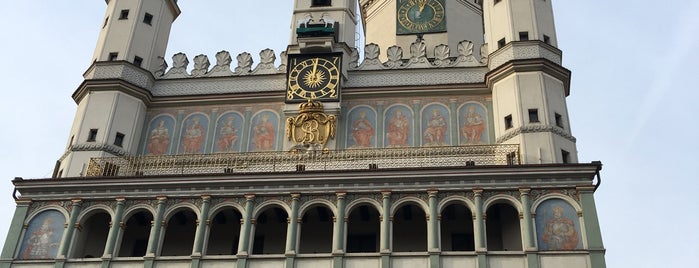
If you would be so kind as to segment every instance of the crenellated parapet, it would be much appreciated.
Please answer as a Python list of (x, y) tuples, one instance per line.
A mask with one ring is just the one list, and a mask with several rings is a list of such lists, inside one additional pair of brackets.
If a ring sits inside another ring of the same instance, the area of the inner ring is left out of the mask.
[[(360, 61), (360, 50), (352, 49), (349, 66), (349, 71), (374, 70), (443, 68), (456, 67), (481, 67), (486, 66), (486, 58), (476, 58), (473, 52), (474, 44), (470, 41), (465, 40), (458, 43), (456, 49), (458, 53), (457, 57), (450, 56), (452, 48), (443, 44), (431, 48), (434, 52), (434, 58), (427, 58), (427, 47), (424, 40), (418, 39), (406, 49), (396, 45), (390, 47), (386, 50), (387, 61), (380, 61), (381, 49), (377, 44), (367, 44), (364, 49), (363, 60)], [(285, 51), (279, 54), (280, 59), (278, 63), (275, 52), (271, 49), (264, 49), (259, 54), (260, 61), (256, 66), (251, 54), (247, 52), (236, 55), (237, 67), (231, 68), (232, 58), (228, 51), (221, 51), (216, 54), (216, 63), (212, 68), (208, 56), (202, 54), (194, 57), (194, 65), (191, 71), (187, 71), (190, 61), (186, 54), (178, 53), (172, 56), (172, 67), (168, 68), (167, 62), (163, 61), (159, 70), (154, 73), (156, 79), (170, 79), (208, 77), (239, 76), (281, 74), (286, 73), (286, 66), (287, 56)]]

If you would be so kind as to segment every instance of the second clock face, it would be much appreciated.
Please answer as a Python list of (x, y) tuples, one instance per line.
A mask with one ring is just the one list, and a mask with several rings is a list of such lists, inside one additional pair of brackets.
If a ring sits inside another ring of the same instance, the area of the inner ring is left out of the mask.
[(290, 55), (287, 80), (287, 101), (304, 100), (338, 100), (340, 77), (340, 64), (341, 56), (338, 54), (327, 54), (325, 55)]
[(446, 18), (444, 4), (444, 0), (398, 0), (397, 5), (397, 34), (412, 34), (436, 32), (441, 32), (446, 31)]

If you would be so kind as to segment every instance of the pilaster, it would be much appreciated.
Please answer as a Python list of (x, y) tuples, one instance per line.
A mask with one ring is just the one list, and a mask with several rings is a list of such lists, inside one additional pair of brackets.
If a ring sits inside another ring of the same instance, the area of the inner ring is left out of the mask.
[(474, 227), (475, 249), (477, 254), (477, 258), (478, 268), (487, 268), (487, 258), (486, 253), (487, 251), (485, 241), (484, 213), (483, 208), (483, 199), (482, 195), (483, 191), (482, 189), (473, 189), (474, 195), (475, 210), (473, 218), (474, 222)]
[(203, 201), (201, 209), (201, 213), (197, 222), (197, 226), (193, 248), (192, 255), (192, 259), (191, 268), (198, 268), (200, 265), (200, 260), (202, 255), (202, 250), (207, 228), (209, 225), (209, 219), (208, 221), (210, 207), (211, 203), (211, 196), (203, 195), (201, 197)]
[(287, 228), (286, 247), (285, 255), (286, 257), (286, 268), (294, 268), (294, 259), (296, 255), (297, 236), (298, 226), (300, 220), (298, 216), (300, 201), (300, 194), (293, 193), (295, 194), (291, 194), (291, 214), (287, 220), (288, 224)]
[(5, 265), (9, 266), (11, 261), (13, 258), (18, 246), (19, 246), (20, 237), (23, 231), (24, 222), (29, 210), (29, 207), (33, 201), (29, 200), (23, 200), (21, 199), (16, 201), (16, 207), (4, 246), (2, 252), (0, 256), (0, 267), (5, 267)]
[(390, 209), (391, 205), (391, 199), (390, 201), (391, 194), (390, 190), (381, 192), (382, 196), (382, 207), (381, 226), (380, 231), (381, 233), (380, 242), (381, 268), (390, 268), (391, 241), (391, 226), (392, 218)]
[(108, 235), (107, 241), (104, 252), (102, 258), (102, 268), (109, 268), (112, 257), (119, 232), (122, 227), (124, 223), (122, 222), (123, 218), (124, 208), (125, 202), (125, 198), (116, 198), (116, 205), (115, 214), (110, 224), (110, 229)]
[(532, 220), (531, 205), (529, 193), (530, 193), (531, 189), (527, 188), (521, 188), (519, 189), (522, 206), (522, 213), (520, 216), (520, 224), (522, 232), (523, 244), (523, 248), (527, 256), (527, 268), (538, 268), (539, 266), (538, 256), (536, 253), (537, 250), (534, 241), (534, 236)]
[(75, 228), (79, 228), (79, 224), (77, 224), (77, 219), (82, 207), (82, 199), (72, 199), (72, 207), (69, 220), (65, 227), (66, 229), (65, 231), (59, 247), (56, 259), (55, 268), (61, 268), (65, 265), (66, 256), (72, 240), (74, 231)]
[(590, 251), (591, 268), (606, 268), (606, 262), (604, 256), (606, 251), (602, 242), (601, 234), (595, 201), (594, 200), (594, 192), (595, 188), (592, 186), (588, 186), (584, 187), (578, 187), (577, 189), (579, 193), (583, 214), (583, 218), (588, 250)]
[(157, 199), (157, 203), (156, 214), (153, 220), (146, 253), (144, 257), (144, 268), (152, 268), (154, 264), (155, 255), (157, 254), (160, 240), (160, 235), (162, 228), (165, 224), (163, 219), (166, 207), (167, 197), (163, 196), (159, 196)]
[[(347, 219), (345, 218), (346, 200), (346, 193), (342, 192), (340, 193), (336, 193), (337, 201), (337, 214), (334, 218), (333, 247), (333, 256), (342, 256), (344, 253), (345, 222)], [(341, 268), (337, 266), (333, 266), (336, 268)]]
[[(245, 196), (246, 201), (245, 205), (245, 209), (242, 221), (242, 226), (239, 237), (240, 237), (237, 256), (238, 258), (237, 264), (237, 268), (247, 268), (247, 257), (249, 256), (250, 236), (251, 227), (252, 221), (252, 215), (255, 195), (250, 194)], [(246, 110), (246, 118), (248, 114)]]

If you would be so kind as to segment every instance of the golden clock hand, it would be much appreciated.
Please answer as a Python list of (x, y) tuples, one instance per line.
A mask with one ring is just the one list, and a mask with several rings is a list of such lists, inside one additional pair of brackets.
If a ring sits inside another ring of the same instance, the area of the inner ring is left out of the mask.
[(316, 72), (318, 63), (318, 59), (317, 57), (314, 61), (314, 63), (312, 71), (311, 75), (312, 74), (314, 77), (316, 74)]

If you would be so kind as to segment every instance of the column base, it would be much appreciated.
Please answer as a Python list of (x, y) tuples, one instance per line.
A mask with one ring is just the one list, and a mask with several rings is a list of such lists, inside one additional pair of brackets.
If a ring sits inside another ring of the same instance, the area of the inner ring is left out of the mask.
[(285, 264), (285, 268), (294, 268), (295, 266), (295, 260), (294, 256), (287, 256), (286, 259)]
[(432, 268), (439, 268), (441, 267), (440, 254), (439, 252), (430, 252), (429, 255), (429, 267)]
[(527, 268), (538, 268), (540, 267), (538, 254), (534, 252), (528, 252), (526, 253), (527, 259)]
[(343, 268), (344, 266), (344, 257), (343, 259), (344, 253), (341, 255), (335, 255), (335, 253), (333, 253), (333, 268)]
[(390, 252), (387, 253), (389, 254), (384, 254), (382, 251), (381, 256), (381, 268), (391, 268)]
[(478, 252), (477, 255), (477, 267), (480, 268), (488, 268), (487, 257), (486, 253), (484, 252)]

